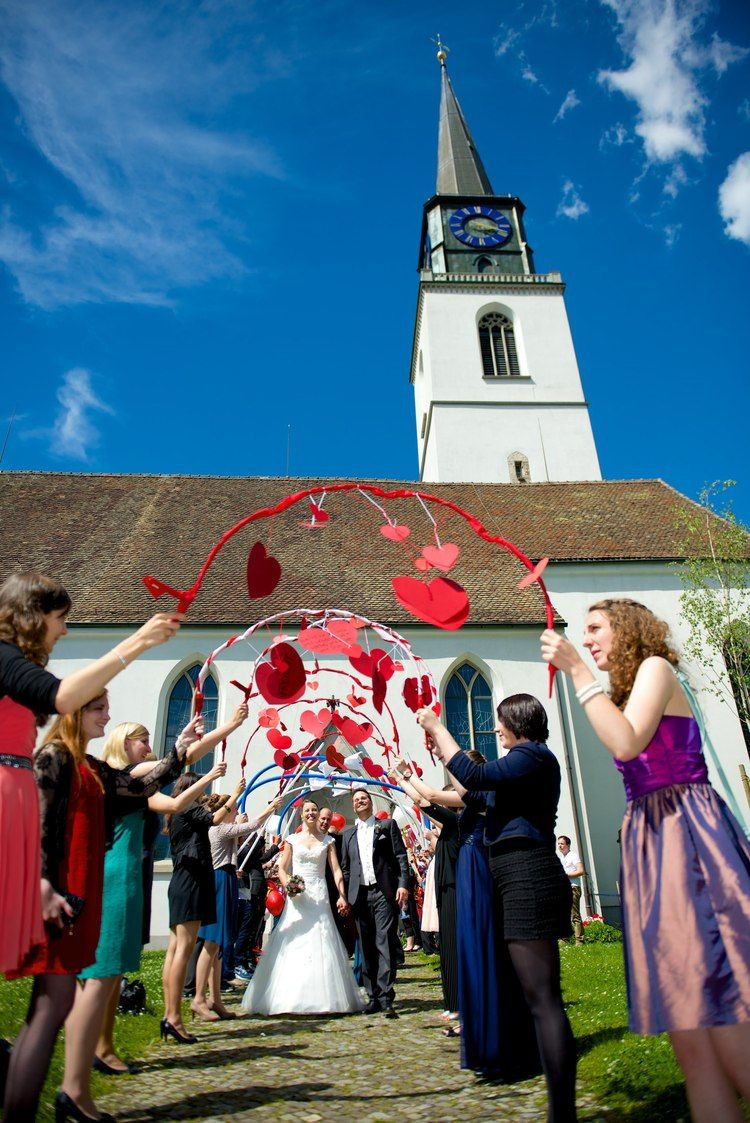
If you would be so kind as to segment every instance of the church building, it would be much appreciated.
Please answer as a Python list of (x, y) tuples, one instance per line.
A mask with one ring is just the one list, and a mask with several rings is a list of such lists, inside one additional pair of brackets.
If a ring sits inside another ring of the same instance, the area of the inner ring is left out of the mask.
[[(441, 50), (441, 92), (436, 190), (424, 205), (411, 373), (420, 481), (364, 480), (384, 488), (420, 488), (478, 517), (490, 533), (511, 539), (533, 560), (550, 557), (545, 577), (560, 626), (578, 643), (587, 607), (604, 596), (636, 598), (667, 620), (679, 648), (688, 632), (679, 607), (680, 582), (673, 564), (682, 558), (677, 514), (693, 503), (659, 480), (602, 481), (595, 441), (565, 306), (565, 281), (559, 271), (537, 273), (519, 196), (495, 193), (453, 89)], [(625, 804), (620, 778), (561, 674), (547, 699), (547, 667), (540, 660), (538, 636), (546, 623), (540, 596), (517, 590), (522, 571), (512, 557), (477, 540), (466, 527), (453, 539), (461, 548), (460, 580), (471, 597), (471, 615), (462, 628), (450, 632), (419, 623), (395, 600), (365, 504), (350, 493), (338, 493), (330, 523), (315, 533), (313, 550), (294, 512), (274, 519), (273, 547), (283, 566), (283, 581), (264, 601), (248, 601), (243, 578), (248, 548), (267, 531), (255, 524), (226, 544), (176, 640), (145, 655), (112, 681), (110, 692), (111, 721), (142, 721), (160, 756), (189, 718), (198, 671), (212, 650), (262, 617), (291, 608), (348, 610), (398, 630), (430, 666), (447, 724), (461, 745), (498, 757), (493, 710), (504, 696), (521, 691), (537, 695), (549, 710), (550, 746), (561, 764), (562, 790), (557, 830), (570, 836), (586, 867), (584, 901), (588, 910), (619, 922), (618, 831)], [(117, 643), (165, 601), (153, 601), (140, 577), (150, 574), (187, 589), (214, 542), (240, 518), (304, 488), (337, 481), (272, 477), (160, 476), (1, 472), (0, 572), (35, 568), (62, 579), (74, 600), (69, 634), (56, 648), (51, 670), (66, 675)], [(741, 776), (749, 760), (737, 714), (706, 690), (699, 668), (684, 667), (694, 684), (714, 749), (707, 754), (711, 780), (749, 828), (750, 815)], [(231, 681), (245, 682), (251, 651), (238, 642), (213, 663), (203, 688), (206, 724), (226, 720), (241, 699)], [(166, 892), (171, 866), (165, 838), (158, 856), (152, 924), (152, 945), (164, 946), (168, 934)], [(443, 786), (443, 769), (430, 763), (412, 715), (403, 711), (402, 746), (423, 765), (427, 781)], [(229, 739), (224, 791), (234, 788), (248, 729)], [(248, 761), (253, 772), (272, 761), (267, 746)], [(335, 794), (329, 801), (352, 820), (349, 796)], [(253, 795), (248, 811), (266, 806), (267, 788)], [(417, 501), (405, 498), (394, 511), (413, 510)]]

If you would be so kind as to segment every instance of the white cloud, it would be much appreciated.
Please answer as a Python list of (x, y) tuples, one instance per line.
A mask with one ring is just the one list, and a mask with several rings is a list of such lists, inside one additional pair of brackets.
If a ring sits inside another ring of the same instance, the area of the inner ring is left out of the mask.
[(48, 440), (50, 452), (56, 456), (84, 462), (88, 461), (92, 450), (100, 443), (100, 433), (90, 416), (91, 410), (112, 414), (113, 410), (97, 396), (92, 387), (90, 372), (83, 368), (75, 368), (66, 372), (56, 395), (60, 408), (51, 428), (25, 431), (21, 436)]
[(581, 104), (580, 100), (577, 96), (574, 89), (570, 89), (567, 93), (554, 118), (554, 123), (561, 119), (572, 109)]
[(564, 216), (574, 220), (578, 220), (583, 215), (589, 212), (589, 206), (581, 197), (572, 181), (566, 180), (563, 186), (563, 191), (561, 199), (556, 212), (558, 216)]
[(158, 305), (172, 303), (174, 290), (245, 271), (231, 244), (243, 232), (230, 228), (221, 205), (240, 177), (280, 175), (275, 156), (261, 142), (218, 129), (214, 121), (228, 99), (227, 90), (244, 93), (259, 80), (252, 61), (237, 46), (243, 13), (242, 0), (179, 7), (158, 0), (26, 0), (5, 6), (5, 24), (0, 46), (0, 74), (18, 106), (24, 134), (59, 178), (51, 192), (47, 217), (38, 222), (7, 211), (0, 222), (0, 256), (13, 274), (25, 301), (47, 308), (82, 302), (115, 301)]
[(598, 80), (612, 90), (618, 91), (635, 102), (639, 111), (635, 132), (642, 139), (648, 160), (655, 163), (672, 162), (684, 154), (699, 159), (706, 153), (705, 130), (705, 108), (709, 102), (698, 81), (699, 71), (711, 66), (719, 75), (749, 52), (744, 48), (736, 47), (714, 35), (707, 46), (699, 38), (706, 14), (710, 9), (710, 0), (600, 0), (615, 13), (620, 26), (619, 42), (630, 64), (624, 70), (600, 70)]
[(685, 185), (688, 181), (688, 177), (680, 163), (675, 164), (665, 182), (663, 188), (664, 193), (671, 197), (672, 199), (676, 198), (681, 187)]
[(750, 121), (750, 98), (745, 98), (738, 107), (738, 114), (747, 121)]
[(665, 225), (664, 230), (665, 242), (668, 248), (671, 248), (675, 243), (682, 229), (682, 224)]
[(729, 167), (726, 178), (719, 188), (719, 211), (725, 223), (725, 233), (731, 238), (739, 240), (750, 246), (750, 150), (740, 155), (736, 161)]
[(521, 34), (518, 30), (502, 25), (494, 40), (494, 50), (496, 57), (503, 57), (517, 41)]
[(599, 143), (600, 149), (610, 146), (619, 147), (631, 142), (624, 124), (619, 122), (610, 127), (603, 133)]
[(527, 63), (523, 67), (521, 76), (524, 80), (534, 84), (539, 84), (539, 79), (529, 64)]

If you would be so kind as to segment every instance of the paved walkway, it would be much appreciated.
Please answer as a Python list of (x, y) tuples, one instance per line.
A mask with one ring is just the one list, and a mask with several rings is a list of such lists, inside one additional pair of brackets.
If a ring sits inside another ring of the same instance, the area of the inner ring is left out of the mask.
[[(339, 1018), (251, 1018), (200, 1025), (198, 1044), (189, 1047), (163, 1042), (154, 1047), (137, 1076), (113, 1080), (113, 1094), (97, 1099), (99, 1109), (115, 1113), (119, 1123), (141, 1123), (154, 1120), (250, 1123), (280, 1123), (286, 1121), (313, 1123), (399, 1123), (403, 1120), (428, 1120), (432, 1123), (449, 1123), (488, 1119), (524, 1123), (546, 1119), (546, 1099), (541, 1078), (508, 1087), (481, 1084), (459, 1068), (459, 1042), (441, 1035), (439, 986), (435, 972), (420, 956), (409, 957), (397, 980), (399, 1019), (385, 1019), (382, 1015)], [(580, 1120), (592, 1123), (612, 1118), (583, 1093), (579, 1098)]]

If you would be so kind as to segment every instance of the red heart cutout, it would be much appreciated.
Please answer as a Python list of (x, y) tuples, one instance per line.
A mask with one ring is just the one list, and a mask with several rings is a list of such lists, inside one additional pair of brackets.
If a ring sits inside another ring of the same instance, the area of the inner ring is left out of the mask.
[(337, 750), (334, 744), (330, 744), (326, 750), (325, 756), (327, 761), (330, 766), (340, 771), (346, 771), (345, 761), (342, 755)]
[(416, 677), (410, 677), (405, 680), (403, 688), (403, 696), (405, 704), (415, 714), (421, 705), (421, 694), (418, 681)]
[(433, 692), (431, 683), (428, 675), (423, 675), (421, 679), (421, 706), (429, 706), (433, 697)]
[(349, 745), (353, 747), (363, 743), (369, 738), (373, 730), (372, 724), (367, 722), (360, 725), (352, 719), (338, 714), (332, 714), (331, 719)]
[(305, 650), (319, 654), (345, 654), (356, 657), (362, 650), (357, 641), (357, 630), (346, 620), (335, 620), (328, 623), (325, 628), (321, 627), (303, 627), (297, 637), (299, 645)]
[(350, 655), (349, 660), (351, 665), (362, 674), (372, 677), (373, 667), (376, 667), (386, 682), (391, 678), (396, 669), (394, 662), (384, 650), (375, 647), (370, 653), (362, 651), (360, 655)]
[(250, 598), (257, 599), (265, 597), (274, 591), (281, 577), (281, 566), (277, 559), (267, 554), (265, 546), (262, 542), (258, 541), (251, 548), (248, 555), (246, 573), (247, 587)]
[(422, 555), (429, 563), (432, 566), (446, 572), (453, 568), (457, 561), (459, 556), (460, 550), (457, 545), (450, 543), (444, 543), (439, 547), (435, 545), (430, 545), (423, 548)]
[(306, 674), (303, 662), (297, 651), (287, 643), (278, 643), (271, 647), (269, 654), (269, 662), (263, 662), (256, 669), (255, 682), (263, 698), (269, 703), (292, 702), (298, 700), (305, 692)]
[(384, 771), (383, 767), (373, 761), (368, 757), (362, 757), (362, 766), (365, 772), (373, 779), (378, 779), (384, 775)]
[(299, 764), (299, 758), (297, 754), (293, 753), (287, 754), (282, 749), (278, 749), (274, 755), (274, 762), (284, 771), (290, 771), (296, 768)]
[(439, 717), (441, 713), (442, 709), (441, 703), (435, 702), (432, 707), (433, 712)]
[(309, 733), (317, 739), (322, 738), (331, 720), (331, 712), (326, 708), (320, 710), (317, 714), (311, 710), (307, 710), (302, 713), (300, 717), (300, 728), (304, 731)]
[(528, 587), (539, 579), (545, 570), (549, 562), (549, 558), (544, 556), (537, 564), (518, 584), (519, 591)]
[(352, 707), (357, 708), (365, 703), (366, 699), (365, 697), (359, 697), (353, 692), (347, 695), (347, 700)]
[(374, 665), (372, 672), (372, 682), (373, 688), (372, 699), (374, 707), (379, 714), (382, 714), (386, 693), (386, 679), (378, 667)]
[(319, 685), (318, 681), (308, 680), (308, 687), (312, 690), (317, 690)]
[(410, 536), (410, 531), (409, 527), (405, 525), (393, 524), (388, 524), (380, 527), (380, 533), (386, 538), (392, 541), (403, 542)]
[(422, 572), (427, 572), (431, 567), (430, 563), (426, 558), (419, 556), (414, 559), (413, 563), (416, 569)]
[(328, 521), (330, 517), (329, 514), (318, 506), (313, 501), (309, 501), (309, 508), (313, 518), (316, 523), (324, 523)]
[(278, 728), (269, 728), (266, 734), (267, 739), (274, 749), (283, 751), (291, 747), (292, 743), (292, 739), (284, 735)]
[(273, 708), (268, 708), (259, 712), (258, 723), (262, 728), (274, 728), (279, 724), (280, 716), (277, 710)]
[(422, 621), (447, 630), (455, 630), (461, 627), (468, 617), (470, 609), (469, 598), (464, 589), (457, 583), (448, 578), (436, 577), (431, 582), (423, 583), (412, 577), (396, 577), (391, 582), (396, 598), (401, 605), (416, 618)]

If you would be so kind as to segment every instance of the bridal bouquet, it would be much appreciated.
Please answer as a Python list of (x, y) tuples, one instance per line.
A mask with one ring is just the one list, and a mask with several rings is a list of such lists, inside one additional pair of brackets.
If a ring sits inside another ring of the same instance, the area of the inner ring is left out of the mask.
[(287, 896), (291, 898), (296, 896), (305, 890), (305, 883), (303, 878), (297, 874), (293, 874), (287, 879), (286, 890)]

